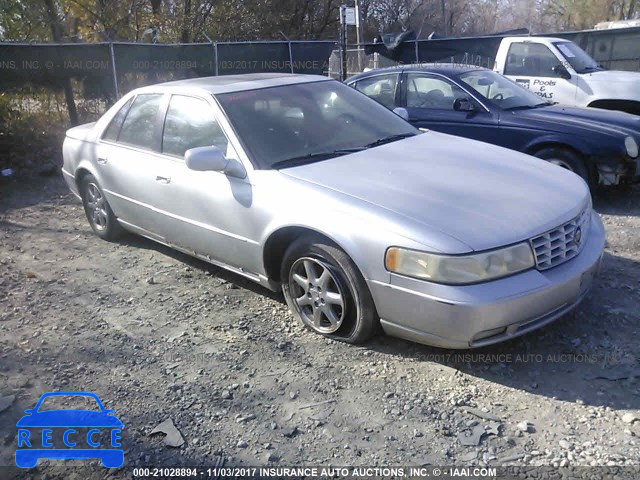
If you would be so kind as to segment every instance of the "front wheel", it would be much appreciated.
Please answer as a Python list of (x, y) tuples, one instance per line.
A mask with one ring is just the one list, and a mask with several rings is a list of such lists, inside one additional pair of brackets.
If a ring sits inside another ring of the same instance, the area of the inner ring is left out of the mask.
[(289, 308), (305, 327), (329, 338), (349, 343), (360, 344), (369, 340), (378, 329), (379, 321), (371, 295), (364, 279), (353, 262), (344, 251), (330, 242), (318, 236), (307, 236), (299, 239), (290, 245), (285, 254), (281, 270), (282, 289)]
[(535, 153), (534, 156), (566, 169), (582, 177), (588, 185), (592, 186), (592, 179), (588, 169), (583, 160), (579, 155), (568, 149), (556, 147), (548, 147), (550, 148), (545, 148)]

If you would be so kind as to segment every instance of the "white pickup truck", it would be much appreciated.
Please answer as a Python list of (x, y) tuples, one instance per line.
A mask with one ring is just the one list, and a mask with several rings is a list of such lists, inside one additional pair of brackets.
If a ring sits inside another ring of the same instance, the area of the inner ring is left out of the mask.
[(546, 100), (560, 104), (583, 107), (592, 107), (615, 110), (620, 110), (640, 116), (640, 72), (616, 71), (607, 71), (575, 43), (561, 38), (541, 37), (505, 37), (501, 42), (496, 55), (494, 70), (527, 88)]

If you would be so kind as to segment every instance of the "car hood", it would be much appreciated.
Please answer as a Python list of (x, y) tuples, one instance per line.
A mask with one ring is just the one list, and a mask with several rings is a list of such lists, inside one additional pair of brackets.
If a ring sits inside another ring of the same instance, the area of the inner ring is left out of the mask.
[(73, 410), (50, 410), (23, 416), (17, 423), (17, 427), (117, 427), (123, 427), (122, 423), (116, 416), (94, 411), (80, 410)]
[(513, 111), (514, 116), (529, 123), (533, 122), (543, 128), (548, 128), (553, 131), (565, 131), (569, 129), (574, 130), (577, 135), (582, 130), (583, 135), (604, 134), (621, 137), (631, 135), (640, 138), (640, 116), (629, 114), (624, 112), (592, 108), (569, 107), (557, 105), (527, 110)]
[(625, 83), (640, 82), (640, 73), (636, 72), (605, 70), (597, 71), (591, 73), (583, 74), (589, 78), (589, 82), (606, 82)]
[[(472, 250), (485, 250), (522, 241), (554, 228), (576, 216), (589, 201), (589, 192), (585, 183), (577, 175), (538, 159), (493, 145), (431, 131), (405, 140), (316, 163), (281, 170), (281, 173), (345, 194), (394, 213), (406, 222), (416, 222), (425, 227), (422, 231), (427, 235), (429, 231), (443, 232), (468, 246)], [(425, 239), (413, 238), (419, 242)]]

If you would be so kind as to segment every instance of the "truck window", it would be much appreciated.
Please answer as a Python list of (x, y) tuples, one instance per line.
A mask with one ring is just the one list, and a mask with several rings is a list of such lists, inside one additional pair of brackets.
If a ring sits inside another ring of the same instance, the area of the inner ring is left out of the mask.
[(554, 44), (566, 60), (574, 69), (578, 73), (585, 73), (593, 71), (603, 70), (603, 68), (598, 65), (596, 61), (592, 58), (583, 50), (579, 46), (572, 42), (556, 42)]
[(522, 42), (511, 44), (507, 56), (504, 75), (516, 75), (538, 77), (555, 77), (557, 76), (552, 69), (561, 63), (547, 46), (538, 43)]

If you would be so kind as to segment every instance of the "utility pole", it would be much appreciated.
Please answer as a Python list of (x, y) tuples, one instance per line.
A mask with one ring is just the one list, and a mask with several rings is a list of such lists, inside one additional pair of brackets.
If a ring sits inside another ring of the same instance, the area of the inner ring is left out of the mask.
[(341, 4), (340, 9), (340, 43), (341, 61), (340, 76), (342, 81), (346, 80), (347, 76), (347, 36), (346, 13), (346, 6)]
[(360, 0), (355, 0), (355, 5), (356, 27), (356, 34), (358, 66), (358, 70), (361, 71), (363, 70), (362, 61), (363, 57), (363, 53), (361, 50), (361, 42), (363, 41), (362, 26), (362, 22), (360, 14)]

